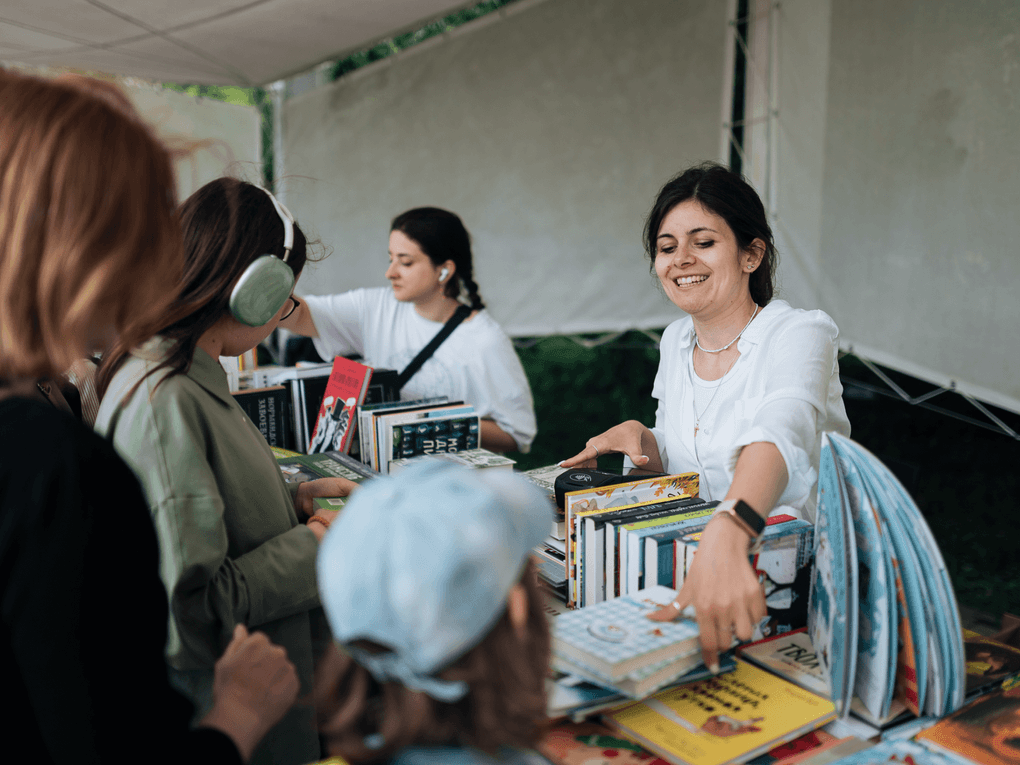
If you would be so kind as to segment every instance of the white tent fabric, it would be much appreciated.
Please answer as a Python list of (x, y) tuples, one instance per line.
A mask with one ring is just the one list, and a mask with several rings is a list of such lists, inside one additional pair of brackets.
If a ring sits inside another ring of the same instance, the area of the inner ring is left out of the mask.
[(1014, 411), (1020, 411), (1020, 259), (1015, 248), (1020, 234), (1017, 201), (1020, 197), (1020, 6), (1012, 0), (986, 0), (978, 5), (934, 0), (919, 5), (908, 0), (791, 0), (782, 4), (780, 20), (779, 146), (775, 225), (783, 255), (783, 292), (797, 304), (821, 307), (837, 320), (843, 347), (879, 363)]
[(260, 85), (302, 72), (329, 58), (336, 58), (474, 3), (463, 0), (172, 0), (5, 0), (0, 7), (0, 59), (40, 67), (67, 67), (142, 77), (156, 81), (208, 84)]
[(663, 326), (681, 314), (663, 297), (642, 250), (642, 222), (660, 185), (689, 162), (719, 158), (722, 114), (728, 93), (725, 71), (726, 4), (684, 0), (560, 0), (541, 2), (520, 1), (497, 23), (472, 25), (439, 44), (409, 49), (392, 63), (376, 65), (284, 103), (281, 193), (301, 224), (335, 250), (333, 256), (306, 270), (298, 289), (317, 294), (384, 284), (389, 220), (407, 208), (429, 204), (458, 212), (474, 238), (477, 283), (492, 313), (511, 335), (565, 334)]

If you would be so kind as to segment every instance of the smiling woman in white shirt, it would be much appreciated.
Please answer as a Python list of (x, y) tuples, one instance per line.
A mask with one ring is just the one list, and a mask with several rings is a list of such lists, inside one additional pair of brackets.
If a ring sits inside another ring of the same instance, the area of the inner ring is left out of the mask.
[(457, 214), (438, 208), (426, 207), (409, 210), (393, 219), (389, 239), (389, 263), (385, 273), (391, 288), (359, 289), (339, 294), (303, 297), (301, 306), (280, 325), (293, 332), (314, 338), (316, 351), (327, 360), (339, 355), (360, 354), (368, 365), (402, 371), (442, 328), (460, 306), (466, 304), (473, 310), (404, 386), (400, 397), (406, 400), (441, 395), (472, 404), (481, 418), (481, 445), (493, 451), (528, 451), (537, 430), (530, 386), (509, 337), (486, 310), (474, 280), (470, 236)]
[(686, 170), (663, 186), (645, 225), (645, 247), (668, 299), (688, 315), (667, 326), (660, 344), (660, 363), (652, 391), (658, 403), (654, 428), (630, 420), (590, 439), (582, 452), (561, 464), (593, 466), (598, 456), (620, 451), (638, 467), (658, 472), (699, 472), (701, 497), (723, 501), (703, 533), (697, 558), (675, 603), (658, 614), (661, 619), (673, 619), (688, 603), (696, 606), (706, 664), (713, 666), (734, 635), (749, 640), (753, 626), (766, 614), (764, 597), (746, 555), (771, 512), (784, 512), (813, 521), (822, 432), (849, 434), (837, 364), (837, 327), (825, 312), (801, 310), (773, 297), (777, 256), (764, 208), (753, 188), (736, 173), (709, 162)]

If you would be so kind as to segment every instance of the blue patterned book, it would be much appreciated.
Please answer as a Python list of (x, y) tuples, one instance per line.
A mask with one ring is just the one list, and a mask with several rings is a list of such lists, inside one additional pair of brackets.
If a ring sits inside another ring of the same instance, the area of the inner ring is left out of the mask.
[(643, 668), (670, 658), (692, 653), (697, 650), (699, 630), (693, 619), (683, 619), (673, 622), (655, 622), (646, 618), (649, 614), (672, 603), (678, 593), (670, 588), (655, 586), (615, 599), (565, 613), (556, 618), (553, 625), (553, 652), (564, 658), (590, 668), (603, 677), (620, 680)]

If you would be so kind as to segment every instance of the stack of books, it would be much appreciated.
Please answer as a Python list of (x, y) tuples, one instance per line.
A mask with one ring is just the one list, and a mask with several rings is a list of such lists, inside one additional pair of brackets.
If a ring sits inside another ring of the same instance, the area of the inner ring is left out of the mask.
[(666, 587), (655, 586), (623, 597), (561, 614), (553, 621), (553, 667), (559, 671), (582, 678), (631, 698), (639, 698), (677, 680), (683, 675), (702, 664), (696, 623), (687, 617), (673, 622), (658, 622), (648, 619), (648, 615), (672, 603), (678, 593)]

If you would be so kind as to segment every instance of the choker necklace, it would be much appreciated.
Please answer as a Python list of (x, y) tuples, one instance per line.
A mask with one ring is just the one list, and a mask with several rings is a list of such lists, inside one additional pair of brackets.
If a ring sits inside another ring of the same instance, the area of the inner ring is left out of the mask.
[(707, 349), (702, 346), (701, 345), (696, 332), (695, 333), (697, 348), (703, 352), (713, 354), (722, 352), (726, 350), (734, 344), (739, 339), (758, 313), (760, 306), (756, 305), (755, 310), (745, 326), (729, 343), (722, 347), (717, 349)]

